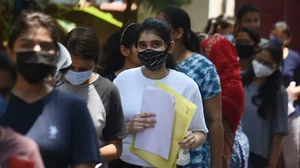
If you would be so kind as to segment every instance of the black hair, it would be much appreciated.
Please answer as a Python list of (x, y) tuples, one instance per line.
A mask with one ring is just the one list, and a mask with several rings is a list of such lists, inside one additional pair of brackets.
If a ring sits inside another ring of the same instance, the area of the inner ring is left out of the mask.
[(223, 14), (221, 15), (216, 18), (209, 19), (206, 26), (204, 30), (204, 32), (210, 35), (215, 35), (213, 34), (217, 33), (217, 27), (220, 26), (224, 29), (225, 29), (235, 24), (231, 23), (230, 22), (230, 21), (234, 22), (233, 19), (234, 21), (233, 17), (229, 17), (225, 18)]
[(199, 39), (198, 39), (196, 34), (191, 30), (191, 21), (189, 15), (183, 10), (177, 7), (170, 6), (172, 7), (167, 7), (158, 12), (158, 14), (162, 13), (164, 17), (165, 20), (171, 25), (173, 29), (178, 30), (176, 29), (182, 28), (184, 31), (182, 40), (185, 48), (190, 51), (200, 53), (200, 44)]
[[(168, 50), (170, 48), (171, 44), (171, 30), (167, 23), (161, 20), (152, 18), (148, 18), (140, 25), (137, 31), (136, 44), (137, 46), (140, 37), (143, 32), (152, 32), (158, 36), (163, 39), (166, 45), (166, 50)], [(170, 54), (168, 54), (167, 63), (167, 68), (173, 68), (175, 67), (175, 63), (173, 62), (172, 55)]]
[(256, 5), (252, 4), (245, 4), (240, 8), (238, 9), (237, 16), (237, 21), (241, 21), (242, 17), (248, 12), (256, 12), (260, 14), (260, 10)]
[(239, 32), (243, 32), (247, 33), (252, 40), (253, 40), (255, 44), (254, 45), (256, 46), (260, 44), (260, 41), (261, 39), (259, 31), (256, 29), (254, 29), (250, 27), (242, 27), (241, 29), (237, 31), (237, 36)]
[(283, 21), (278, 21), (280, 22), (277, 22), (273, 25), (272, 30), (277, 29), (281, 30), (284, 34), (286, 34), (288, 38), (291, 37), (291, 31), (290, 27), (287, 23)]
[(123, 55), (120, 50), (120, 46), (122, 45), (127, 48), (130, 49), (134, 44), (135, 46), (136, 38), (136, 33), (138, 28), (140, 24), (135, 23), (131, 23), (121, 28), (120, 31), (114, 32), (116, 33), (111, 34), (105, 42), (103, 46), (102, 52), (101, 59), (99, 59), (98, 68), (100, 74), (104, 76), (105, 76), (113, 72), (115, 72), (119, 70), (124, 66), (125, 60), (126, 59)]
[(58, 28), (56, 23), (51, 16), (39, 12), (29, 11), (22, 11), (12, 27), (8, 43), (8, 47), (13, 50), (13, 46), (18, 37), (23, 33), (27, 31), (31, 28), (42, 28), (46, 29), (49, 33), (52, 39), (55, 44), (57, 51), (58, 47), (57, 43), (58, 39), (57, 33), (58, 35)]
[(96, 34), (92, 29), (84, 27), (79, 27), (81, 28), (75, 28), (72, 30), (66, 35), (65, 44), (66, 47), (72, 56), (79, 56), (81, 59), (86, 60), (94, 60), (96, 63), (98, 60), (98, 58), (100, 54), (100, 43), (98, 38)]
[[(254, 96), (252, 99), (253, 104), (254, 104), (259, 107), (258, 108), (258, 113), (261, 118), (266, 119), (272, 117), (274, 117), (276, 112), (277, 106), (277, 94), (282, 84), (282, 74), (280, 68), (277, 68), (273, 73), (272, 75), (268, 76), (265, 83), (260, 87), (258, 95)], [(283, 53), (281, 45), (278, 43), (268, 43), (263, 45), (262, 45), (258, 51), (258, 53), (264, 50), (269, 52), (270, 53), (272, 58), (276, 64), (280, 67), (281, 66), (283, 61), (283, 56), (282, 58)], [(252, 67), (243, 75), (242, 82), (243, 80), (243, 85), (246, 86), (252, 83), (255, 78), (255, 73), (254, 75), (253, 67)], [(261, 103), (257, 102), (261, 101)]]
[(0, 71), (5, 71), (9, 73), (13, 82), (13, 84), (15, 84), (17, 76), (17, 71), (15, 65), (10, 58), (5, 52), (0, 51)]

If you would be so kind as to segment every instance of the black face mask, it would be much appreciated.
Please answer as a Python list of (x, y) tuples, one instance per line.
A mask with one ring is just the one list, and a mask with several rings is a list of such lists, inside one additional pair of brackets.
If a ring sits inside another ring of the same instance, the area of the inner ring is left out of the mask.
[(166, 51), (156, 51), (151, 49), (147, 49), (147, 50), (138, 53), (138, 57), (142, 64), (148, 69), (152, 71), (160, 69), (162, 66), (164, 62), (165, 64), (168, 54), (168, 52)]
[(17, 59), (17, 67), (19, 72), (24, 78), (24, 79), (30, 83), (36, 83), (42, 80), (48, 76), (50, 75), (54, 75), (56, 68), (57, 56), (55, 55), (44, 52), (28, 51), (24, 51), (26, 52), (20, 52), (16, 53)]
[(237, 50), (238, 54), (239, 57), (242, 58), (247, 58), (252, 57), (255, 53), (255, 46), (251, 45), (247, 45), (237, 44), (235, 46)]

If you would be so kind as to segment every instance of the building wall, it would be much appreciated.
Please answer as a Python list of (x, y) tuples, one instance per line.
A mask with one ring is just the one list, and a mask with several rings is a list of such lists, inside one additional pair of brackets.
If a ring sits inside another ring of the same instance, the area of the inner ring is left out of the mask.
[(191, 4), (186, 6), (184, 6), (181, 8), (188, 12), (189, 15), (191, 19), (191, 22), (192, 30), (196, 32), (202, 32), (207, 23), (209, 11), (209, 0), (193, 0)]

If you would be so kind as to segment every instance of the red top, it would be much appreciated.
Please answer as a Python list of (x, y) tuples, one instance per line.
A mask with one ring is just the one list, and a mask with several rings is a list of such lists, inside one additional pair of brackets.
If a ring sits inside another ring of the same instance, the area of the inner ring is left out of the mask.
[(235, 132), (241, 119), (242, 115), (244, 111), (244, 95), (243, 86), (241, 81), (240, 70), (240, 66), (238, 60), (237, 52), (235, 48), (232, 44), (226, 37), (219, 34), (217, 34), (203, 41), (201, 45), (201, 49), (209, 60), (213, 62), (216, 67), (218, 73), (220, 77), (221, 86), (222, 90), (222, 110), (223, 116), (228, 122), (233, 131)]
[(8, 128), (6, 128), (0, 127), (1, 131), (4, 135), (0, 135), (0, 167), (5, 168), (16, 168), (20, 167), (25, 168), (31, 168), (32, 166), (35, 168), (45, 168), (42, 159), (40, 155), (39, 148), (35, 142), (31, 139), (27, 137), (21, 135)]

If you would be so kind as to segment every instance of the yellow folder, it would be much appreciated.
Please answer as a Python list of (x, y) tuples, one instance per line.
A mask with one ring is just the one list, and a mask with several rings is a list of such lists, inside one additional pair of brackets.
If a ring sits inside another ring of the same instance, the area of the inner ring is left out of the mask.
[(192, 120), (194, 114), (196, 110), (197, 106), (182, 96), (166, 85), (158, 81), (154, 87), (159, 88), (171, 94), (175, 97), (175, 116), (172, 137), (172, 141), (169, 159), (167, 160), (156, 154), (142, 150), (141, 150), (134, 148), (135, 139), (135, 135), (134, 138), (132, 145), (131, 143), (130, 151), (139, 157), (146, 161), (152, 165), (157, 168), (169, 168), (176, 167), (177, 157), (180, 147), (177, 143), (183, 140), (188, 130), (190, 124)]

